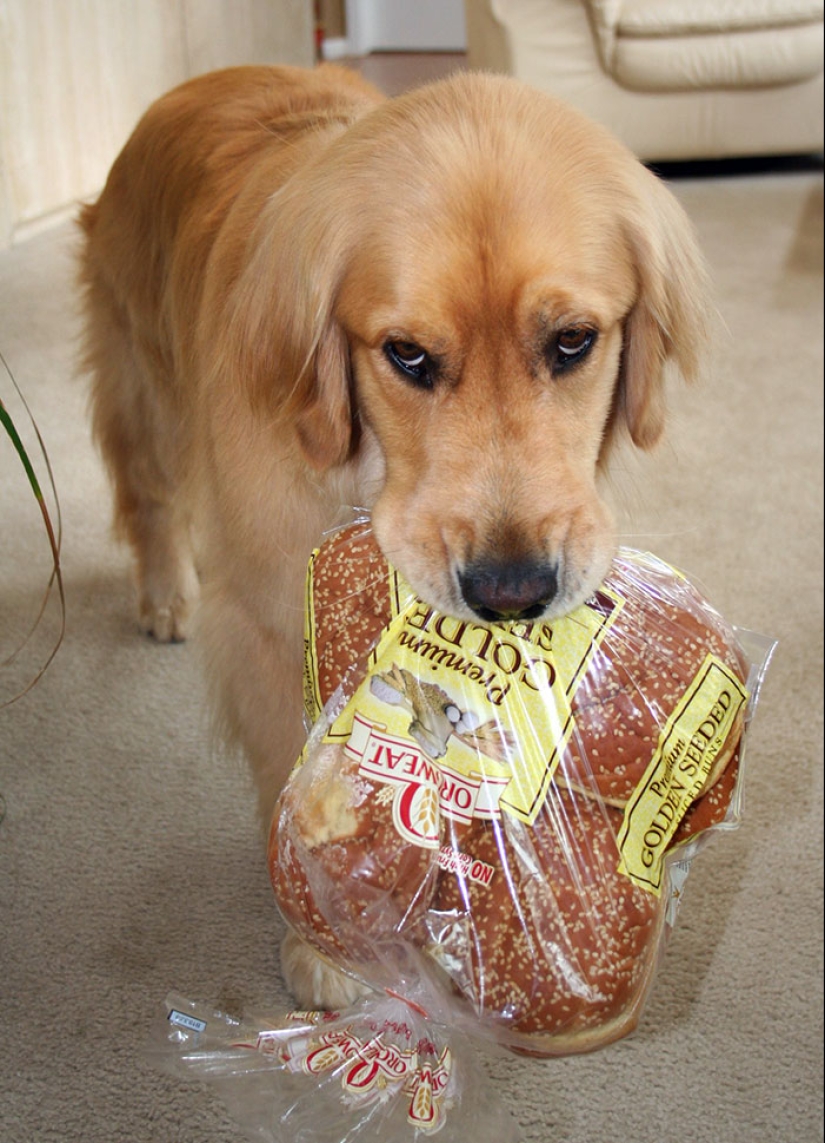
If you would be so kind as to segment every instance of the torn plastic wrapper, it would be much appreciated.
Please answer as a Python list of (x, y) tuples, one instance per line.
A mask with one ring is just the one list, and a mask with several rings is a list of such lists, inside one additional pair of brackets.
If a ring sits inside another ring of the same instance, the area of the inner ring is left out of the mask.
[(476, 1052), (457, 1034), (435, 1026), (405, 1001), (392, 997), (373, 997), (345, 1012), (287, 1012), (239, 1018), (170, 993), (154, 1025), (149, 1056), (156, 1065), (177, 1077), (209, 1082), (249, 1137), (267, 1143), (353, 1143), (369, 1139), (387, 1143), (419, 1143), (436, 1135), (441, 1143), (516, 1143), (518, 1132), (508, 1112), (495, 1098), (478, 1065)]

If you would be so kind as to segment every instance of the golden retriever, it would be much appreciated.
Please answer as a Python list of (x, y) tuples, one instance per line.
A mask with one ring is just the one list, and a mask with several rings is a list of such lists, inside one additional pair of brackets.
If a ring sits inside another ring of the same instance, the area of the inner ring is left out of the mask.
[[(160, 641), (183, 639), (197, 593), (206, 665), (225, 732), (242, 746), (252, 766), (264, 821), (301, 745), (302, 605), (306, 558), (348, 504), (367, 507), (382, 550), (424, 598), (446, 612), (483, 621), (557, 615), (577, 606), (598, 586), (614, 551), (614, 526), (596, 485), (611, 443), (623, 425), (640, 448), (652, 447), (664, 427), (663, 371), (669, 358), (687, 376), (695, 372), (703, 339), (706, 294), (702, 266), (686, 217), (668, 190), (608, 133), (557, 101), (508, 79), (463, 73), (389, 101), (346, 69), (236, 68), (193, 79), (151, 106), (114, 164), (100, 201), (83, 209), (82, 277), (86, 307), (85, 363), (92, 377), (93, 430), (114, 484), (117, 527), (135, 551), (141, 624)], [(336, 981), (290, 941), (284, 963), (289, 984), (306, 1006), (340, 1002)]]

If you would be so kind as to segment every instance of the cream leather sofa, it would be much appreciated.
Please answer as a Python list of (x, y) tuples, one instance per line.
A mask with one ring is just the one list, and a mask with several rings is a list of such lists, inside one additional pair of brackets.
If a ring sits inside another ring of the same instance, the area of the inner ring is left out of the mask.
[(513, 75), (567, 100), (607, 125), (643, 159), (654, 161), (822, 152), (823, 144), (823, 0), (465, 0), (469, 66)]

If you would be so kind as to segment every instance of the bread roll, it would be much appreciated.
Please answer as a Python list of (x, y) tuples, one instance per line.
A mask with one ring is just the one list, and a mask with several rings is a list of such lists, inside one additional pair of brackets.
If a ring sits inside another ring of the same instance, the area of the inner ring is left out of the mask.
[[(576, 728), (555, 777), (558, 783), (623, 809), (643, 777), (663, 727), (709, 655), (714, 655), (741, 681), (746, 677), (746, 665), (733, 630), (689, 582), (659, 562), (639, 565), (631, 556), (618, 554), (603, 586), (623, 599), (623, 605), (571, 700)], [(745, 709), (741, 706), (703, 786), (708, 791), (726, 768), (740, 739)]]
[[(635, 1026), (657, 959), (667, 900), (638, 887), (618, 871), (616, 831), (621, 816), (616, 810), (579, 800), (569, 791), (552, 790), (544, 809), (530, 826), (503, 815), (499, 821), (473, 823), (470, 828), (453, 832), (452, 847), (473, 859), (441, 877), (425, 923), (424, 945), (482, 1017), (504, 1028), (511, 1038), (538, 1053), (558, 1055), (593, 1050), (625, 1035)], [(489, 881), (469, 875), (479, 860), (496, 870)]]
[(401, 934), (420, 921), (429, 906), (437, 879), (437, 850), (410, 844), (396, 830), (392, 802), (381, 796), (383, 788), (358, 773), (358, 767), (340, 744), (325, 744), (313, 755), (311, 763), (294, 775), (279, 799), (271, 828), (269, 848), (270, 875), (281, 911), (300, 935), (343, 966), (369, 958), (372, 946), (392, 934)]

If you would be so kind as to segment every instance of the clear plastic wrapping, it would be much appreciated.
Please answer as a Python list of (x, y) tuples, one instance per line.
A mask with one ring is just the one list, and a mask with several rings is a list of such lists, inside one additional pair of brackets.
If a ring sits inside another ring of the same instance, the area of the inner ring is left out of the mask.
[(666, 936), (670, 897), (668, 865), (688, 845), (692, 855), (708, 830), (737, 821), (740, 744), (756, 680), (737, 635), (688, 580), (652, 555), (620, 550), (600, 591), (574, 613), (554, 621), (483, 625), (441, 615), (420, 600), (381, 556), (365, 523), (335, 534), (314, 556), (308, 576), (305, 699), (311, 736), (275, 813), (270, 844), (270, 870), (279, 905), (290, 925), (328, 959), (369, 983), (385, 986), (385, 950), (400, 940), (423, 952), (439, 969), (445, 988), (496, 1040), (514, 1049), (550, 1056), (590, 1050), (622, 1036), (635, 1025)]
[[(479, 1114), (466, 1089), (474, 1064), (465, 1040), (545, 1058), (595, 1050), (635, 1028), (676, 915), (690, 863), (709, 836), (740, 821), (744, 737), (773, 648), (771, 641), (731, 627), (684, 576), (652, 555), (620, 549), (600, 590), (578, 610), (557, 620), (484, 625), (439, 614), (418, 598), (377, 549), (367, 520), (329, 536), (312, 558), (307, 579), (305, 693), (308, 742), (274, 811), (267, 859), (276, 898), (287, 923), (319, 956), (372, 990), (354, 1011), (267, 1033), (280, 1075), (265, 1138), (335, 1143), (352, 1138), (419, 1139), (438, 1130), (442, 1139), (509, 1139), (510, 1124), (501, 1107)], [(372, 1059), (391, 1028), (406, 1028), (416, 1046), (410, 1075), (425, 1075), (431, 1096), (443, 1084), (436, 1118), (427, 1124), (409, 1113), (416, 1080), (378, 1084), (383, 1093), (369, 1112), (342, 1080), (348, 1061)], [(293, 1084), (316, 1086), (326, 1102), (335, 1075), (333, 1106), (357, 1117), (360, 1133), (309, 1126), (294, 1133)], [(330, 1066), (328, 1070), (292, 1066), (310, 1040)], [(203, 1043), (186, 1059), (203, 1074), (212, 1058)], [(234, 1074), (226, 1055), (212, 1075)], [(322, 1028), (343, 1038), (319, 1042)]]
[(149, 1056), (163, 1070), (188, 1079), (198, 1079), (212, 1084), (248, 1137), (268, 1143), (420, 1143), (436, 1135), (441, 1143), (516, 1143), (518, 1132), (511, 1115), (496, 1099), (478, 1065), (477, 1055), (459, 1033), (427, 1020), (415, 1004), (387, 994), (373, 997), (345, 1012), (283, 1012), (237, 1018), (207, 1005), (170, 993), (154, 1026)]

